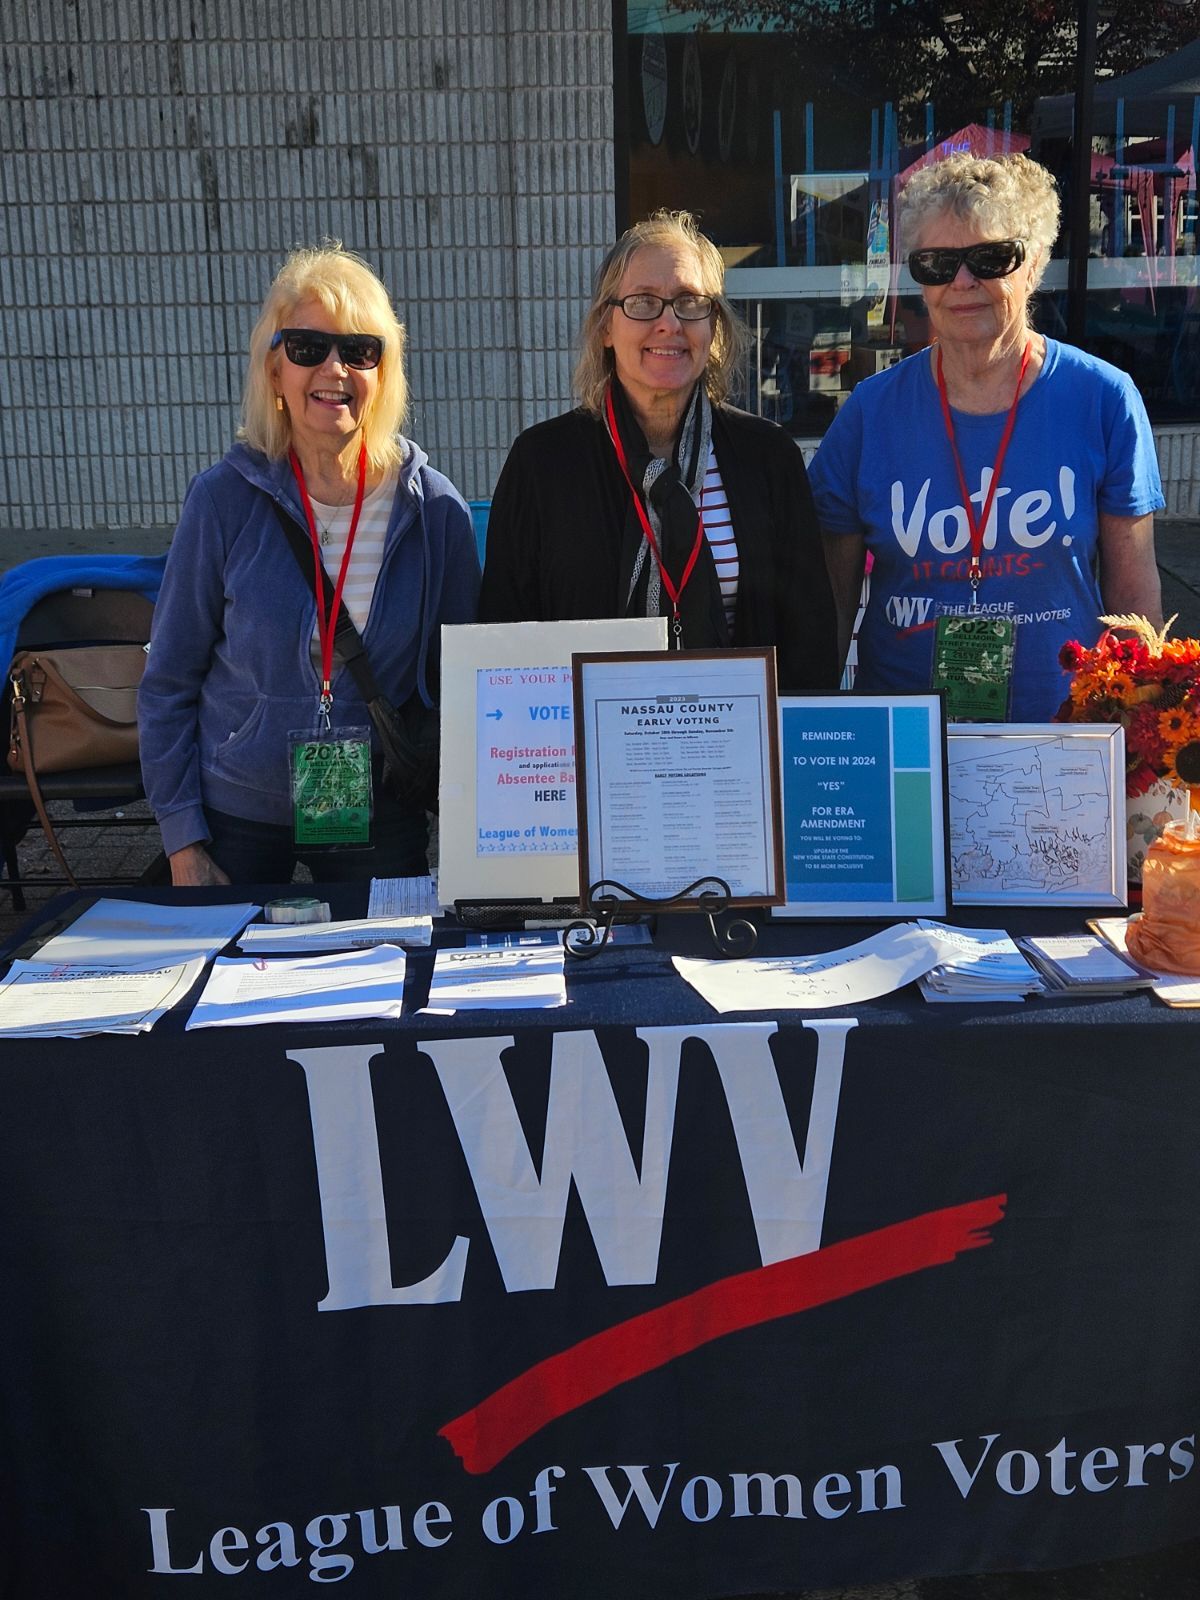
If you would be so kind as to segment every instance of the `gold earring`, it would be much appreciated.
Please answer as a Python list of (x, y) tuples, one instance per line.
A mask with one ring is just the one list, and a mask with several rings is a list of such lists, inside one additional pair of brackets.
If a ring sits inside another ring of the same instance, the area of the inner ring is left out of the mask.
[(275, 394), (275, 407), (278, 413), (282, 413), (285, 408), (285, 404), (283, 398), (280, 394)]

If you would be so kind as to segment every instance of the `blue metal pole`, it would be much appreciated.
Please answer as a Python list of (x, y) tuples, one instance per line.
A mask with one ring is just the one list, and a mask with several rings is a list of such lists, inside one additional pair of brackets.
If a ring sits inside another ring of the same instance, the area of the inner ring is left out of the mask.
[(786, 263), (785, 232), (784, 218), (785, 212), (783, 185), (782, 139), (781, 111), (777, 109), (773, 113), (774, 157), (776, 200), (776, 249), (777, 265), (783, 267)]

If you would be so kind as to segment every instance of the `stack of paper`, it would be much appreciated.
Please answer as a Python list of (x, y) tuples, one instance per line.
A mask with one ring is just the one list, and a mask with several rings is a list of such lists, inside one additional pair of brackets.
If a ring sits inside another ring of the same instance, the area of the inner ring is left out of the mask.
[[(1152, 987), (1153, 994), (1171, 1007), (1192, 1008), (1200, 1007), (1200, 975), (1191, 976), (1163, 973), (1157, 973), (1157, 980)], [(1117, 950), (1123, 953), (1127, 951), (1126, 934), (1130, 919), (1104, 918), (1094, 920), (1089, 924)]]
[(852, 946), (821, 955), (723, 960), (672, 957), (677, 972), (717, 1011), (723, 1013), (747, 1010), (810, 1009), (854, 1005), (895, 991), (923, 975), (953, 952), (942, 936), (947, 931), (937, 924), (902, 923), (881, 931)]
[(253, 924), (245, 929), (238, 940), (238, 946), (246, 955), (279, 954), (312, 954), (374, 947), (383, 944), (428, 948), (432, 939), (432, 918), (426, 914), (349, 920), (307, 924)]
[(14, 962), (0, 988), (0, 1037), (81, 1037), (102, 1033), (135, 1034), (149, 1030), (166, 1011), (186, 997), (200, 975), (207, 959), (227, 944), (259, 909), (251, 904), (195, 906), (101, 899), (81, 913), (65, 930), (46, 941), (31, 959)]
[(0, 1037), (54, 1037), (77, 1038), (102, 1033), (135, 1034), (148, 1031), (165, 1012), (187, 995), (204, 968), (203, 957), (176, 965), (143, 969), (125, 966), (51, 965), (34, 961), (14, 961), (0, 988)]
[(917, 981), (924, 997), (929, 1002), (989, 1002), (1016, 1001), (1044, 991), (1044, 982), (1005, 931), (990, 929), (956, 929), (923, 919), (920, 926), (937, 930), (947, 951), (947, 958)]
[(100, 898), (58, 934), (40, 946), (32, 960), (40, 964), (82, 964), (93, 967), (151, 968), (211, 958), (235, 936), (260, 909), (249, 903), (188, 906)]
[(550, 1008), (565, 1005), (564, 952), (560, 944), (530, 948), (444, 949), (437, 951), (426, 1010), (434, 1013), (470, 1009)]
[(436, 882), (432, 876), (408, 878), (372, 879), (369, 894), (368, 917), (373, 919), (394, 917), (433, 916), (440, 910)]
[(387, 945), (368, 950), (296, 960), (216, 960), (206, 986), (186, 1025), (188, 1030), (218, 1026), (392, 1018), (401, 1016), (406, 954), (400, 949)]

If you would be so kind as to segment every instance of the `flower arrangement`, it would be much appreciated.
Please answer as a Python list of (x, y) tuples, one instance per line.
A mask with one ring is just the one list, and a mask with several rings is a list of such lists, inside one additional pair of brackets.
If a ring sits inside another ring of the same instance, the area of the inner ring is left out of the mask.
[[(1200, 786), (1200, 639), (1169, 639), (1173, 616), (1161, 630), (1137, 615), (1101, 616), (1107, 630), (1090, 650), (1071, 640), (1060, 649), (1059, 663), (1073, 674), (1069, 695), (1056, 715), (1056, 721), (1122, 723), (1125, 730), (1127, 797), (1143, 796), (1159, 779), (1184, 787)], [(1133, 637), (1117, 637), (1116, 628)]]

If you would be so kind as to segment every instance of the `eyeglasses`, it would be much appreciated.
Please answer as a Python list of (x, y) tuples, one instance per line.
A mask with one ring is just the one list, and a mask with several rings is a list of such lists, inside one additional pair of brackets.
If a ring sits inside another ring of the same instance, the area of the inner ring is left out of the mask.
[(380, 364), (385, 342), (381, 336), (366, 334), (334, 334), (305, 328), (284, 328), (275, 333), (270, 345), (272, 351), (282, 345), (289, 362), (300, 367), (317, 367), (324, 363), (332, 348), (336, 347), (341, 363), (350, 368), (360, 370), (374, 369)]
[(709, 318), (713, 311), (715, 302), (714, 297), (687, 293), (678, 295), (671, 299), (647, 293), (630, 294), (621, 299), (611, 299), (608, 304), (621, 309), (628, 318), (638, 321), (655, 321), (669, 305), (676, 316), (680, 321), (700, 321)]
[(961, 265), (965, 264), (972, 277), (982, 280), (996, 279), (1009, 275), (1020, 267), (1026, 259), (1025, 241), (1018, 239), (985, 242), (964, 248), (935, 248), (914, 250), (908, 257), (909, 270), (916, 283), (925, 286), (942, 286), (950, 284), (957, 275)]

